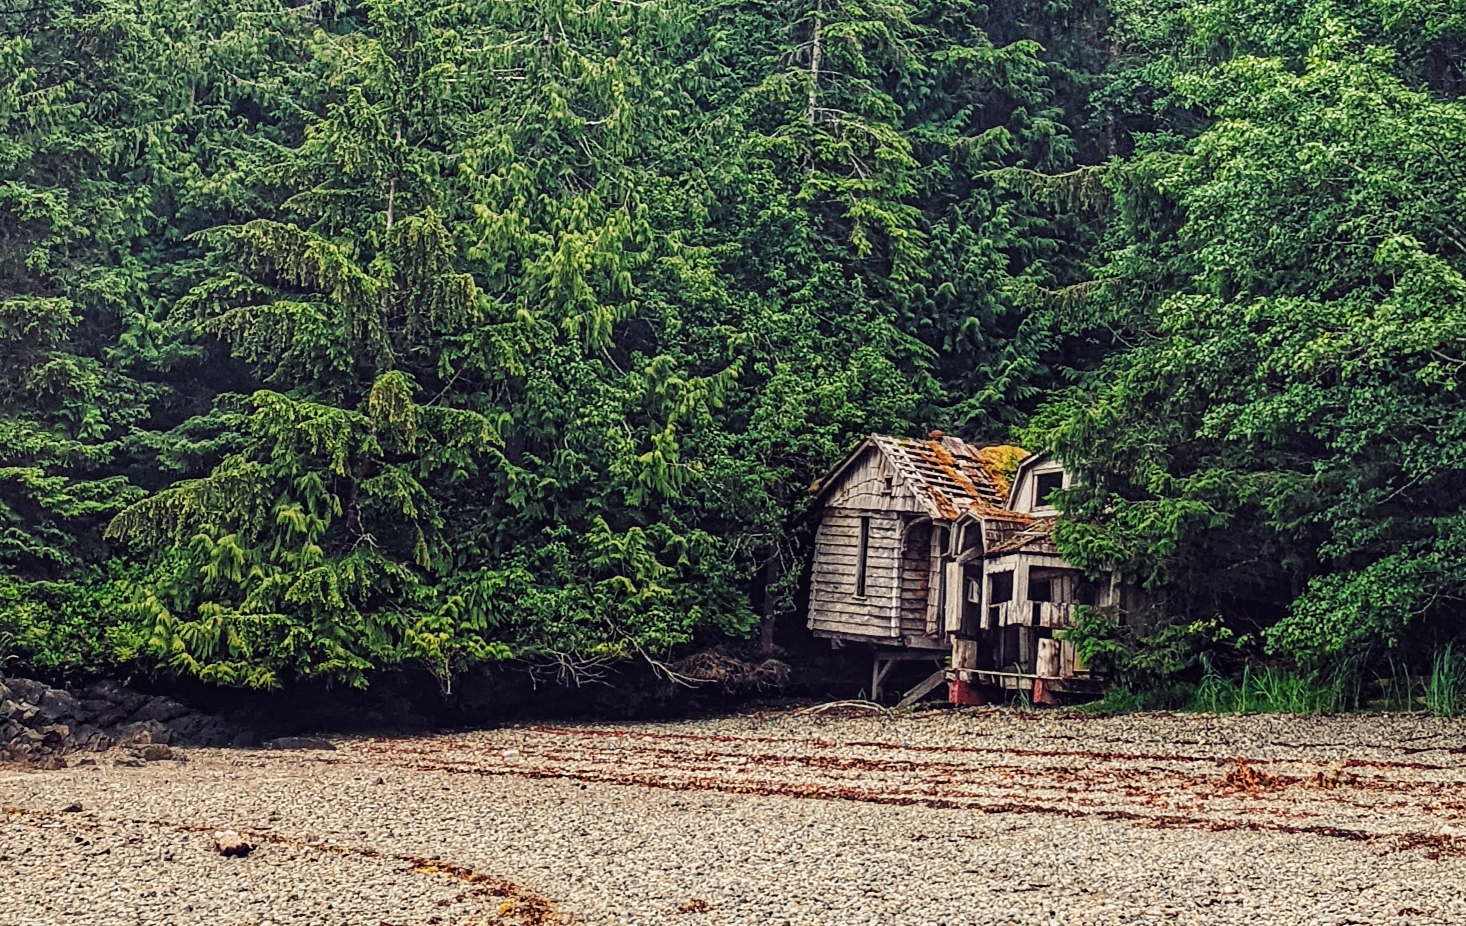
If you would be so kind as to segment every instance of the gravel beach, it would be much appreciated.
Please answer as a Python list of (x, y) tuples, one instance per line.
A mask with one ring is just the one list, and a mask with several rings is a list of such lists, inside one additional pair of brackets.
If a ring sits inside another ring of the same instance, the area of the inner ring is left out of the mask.
[[(781, 712), (672, 724), (529, 726), (428, 737), (332, 739), (335, 750), (194, 749), (137, 767), (100, 760), (63, 769), (0, 768), (0, 924), (484, 924), (912, 924), (1466, 924), (1466, 725), (1419, 716), (1245, 717), (1152, 714), (1099, 718), (1072, 713), (967, 708), (900, 715)], [(241, 859), (213, 852), (212, 832), (228, 828), (245, 835), (257, 848)]]

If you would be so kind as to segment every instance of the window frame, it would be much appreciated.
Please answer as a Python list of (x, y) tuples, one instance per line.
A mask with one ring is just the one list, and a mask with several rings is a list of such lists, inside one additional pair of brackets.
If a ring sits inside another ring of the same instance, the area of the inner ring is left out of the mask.
[[(1065, 475), (1061, 468), (1033, 473), (1033, 497), (1032, 506), (1033, 510), (1048, 509), (1056, 508), (1053, 504), (1047, 500), (1048, 495), (1055, 491), (1063, 491), (1065, 487)], [(1058, 477), (1058, 486), (1051, 486), (1045, 491), (1043, 483), (1047, 477)]]

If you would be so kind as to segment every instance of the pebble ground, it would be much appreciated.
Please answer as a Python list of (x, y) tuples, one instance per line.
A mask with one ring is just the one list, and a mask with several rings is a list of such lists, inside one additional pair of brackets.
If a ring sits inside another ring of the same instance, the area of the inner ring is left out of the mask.
[[(1413, 716), (1311, 718), (1132, 715), (1113, 718), (981, 708), (900, 716), (770, 713), (674, 724), (513, 728), (429, 737), (335, 739), (336, 751), (188, 750), (185, 760), (56, 770), (0, 769), (0, 924), (311, 924), (353, 926), (492, 923), (714, 926), (1104, 924), (1466, 924), (1466, 725)], [(245, 833), (259, 846), (247, 858), (227, 860), (210, 851), (210, 832), (226, 827)]]

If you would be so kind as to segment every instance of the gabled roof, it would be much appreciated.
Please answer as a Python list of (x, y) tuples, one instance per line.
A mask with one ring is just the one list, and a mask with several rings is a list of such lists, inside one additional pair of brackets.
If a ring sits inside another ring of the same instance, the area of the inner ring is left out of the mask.
[(1053, 462), (1053, 458), (1047, 454), (1042, 452), (1025, 455), (1017, 462), (1010, 485), (1005, 493), (1005, 505), (1010, 508), (1018, 509), (1017, 488), (1024, 472), (1044, 463)]
[(954, 520), (973, 507), (999, 509), (1004, 505), (1012, 470), (1008, 462), (1025, 453), (1017, 448), (997, 447), (977, 447), (959, 439), (934, 433), (926, 440), (873, 434), (863, 441), (827, 476), (811, 488), (817, 496), (822, 496), (839, 483), (844, 472), (867, 452), (874, 451), (883, 454), (900, 483), (911, 491), (924, 511), (935, 520)]

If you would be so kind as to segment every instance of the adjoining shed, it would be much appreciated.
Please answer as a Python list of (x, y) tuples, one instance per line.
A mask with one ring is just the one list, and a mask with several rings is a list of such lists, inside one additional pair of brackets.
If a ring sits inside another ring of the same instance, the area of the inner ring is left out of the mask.
[(816, 636), (831, 638), (835, 646), (864, 642), (874, 650), (871, 696), (879, 700), (885, 675), (896, 661), (929, 658), (943, 667), (907, 695), (910, 701), (948, 680), (952, 701), (979, 704), (978, 685), (1030, 692), (1035, 701), (1050, 701), (1055, 694), (1098, 692), (1102, 680), (1091, 674), (1070, 643), (1055, 634), (1073, 625), (1076, 607), (1117, 605), (1120, 591), (1109, 574), (1091, 578), (1062, 559), (1050, 538), (1057, 516), (1052, 494), (1067, 487), (1067, 476), (1056, 461), (1009, 446), (978, 447), (936, 431), (926, 440), (874, 435), (864, 440), (813, 490), (823, 507), (813, 558), (808, 626)]
[[(954, 633), (950, 677), (954, 701), (972, 700), (971, 685), (988, 685), (1031, 692), (1034, 701), (1048, 701), (1055, 693), (1097, 693), (1103, 681), (1092, 674), (1076, 652), (1073, 642), (1056, 638), (1056, 633), (1073, 626), (1077, 606), (1106, 607), (1119, 601), (1112, 573), (1092, 578), (1063, 560), (1051, 537), (1058, 514), (1053, 495), (1069, 486), (1069, 479), (1058, 462), (1040, 455), (1030, 455), (1019, 464), (1003, 512), (970, 510), (959, 523), (959, 530), (981, 530), (980, 585), (968, 594), (978, 607), (965, 611)], [(975, 556), (961, 563), (970, 582), (976, 577)]]

